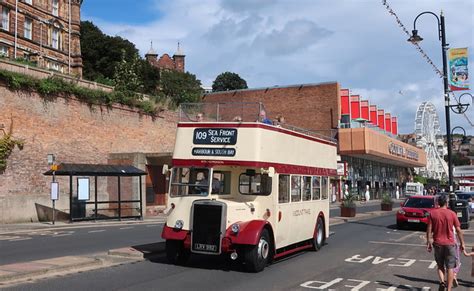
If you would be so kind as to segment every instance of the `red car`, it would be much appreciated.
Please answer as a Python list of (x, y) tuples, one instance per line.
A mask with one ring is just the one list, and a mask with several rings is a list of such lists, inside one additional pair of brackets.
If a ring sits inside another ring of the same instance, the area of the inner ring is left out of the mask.
[(427, 225), (428, 217), (430, 214), (430, 212), (439, 207), (437, 203), (436, 196), (411, 196), (404, 201), (401, 205), (400, 210), (396, 213), (397, 227), (398, 229), (402, 228), (408, 225)]

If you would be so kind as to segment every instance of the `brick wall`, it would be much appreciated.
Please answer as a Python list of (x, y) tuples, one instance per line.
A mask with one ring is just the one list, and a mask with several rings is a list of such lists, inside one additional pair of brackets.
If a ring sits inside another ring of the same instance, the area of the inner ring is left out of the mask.
[(204, 102), (262, 102), (266, 109), (267, 115), (270, 119), (274, 119), (279, 115), (283, 115), (287, 123), (295, 126), (317, 131), (320, 130), (327, 130), (336, 128), (340, 119), (340, 101), (339, 92), (340, 87), (338, 83), (334, 82), (332, 83), (307, 84), (283, 87), (274, 87), (255, 89), (240, 90), (211, 93), (203, 96)]
[[(0, 85), (0, 124), (4, 124), (6, 132), (13, 121), (13, 138), (24, 140), (25, 144), (23, 151), (15, 149), (8, 160), (8, 165), (4, 173), (0, 175), (0, 223), (29, 220), (36, 221), (35, 203), (50, 205), (49, 194), (51, 177), (42, 176), (48, 169), (46, 158), (49, 153), (55, 154), (57, 162), (78, 163), (109, 163), (109, 155), (124, 153), (149, 153), (172, 152), (174, 144), (177, 118), (176, 112), (165, 111), (155, 120), (148, 116), (141, 115), (127, 108), (116, 107), (112, 109), (96, 106), (90, 107), (73, 99), (58, 98), (53, 102), (47, 102), (35, 93), (12, 92)], [(67, 177), (59, 177), (61, 197), (57, 204), (58, 209), (69, 209), (69, 201), (64, 195), (69, 193)]]

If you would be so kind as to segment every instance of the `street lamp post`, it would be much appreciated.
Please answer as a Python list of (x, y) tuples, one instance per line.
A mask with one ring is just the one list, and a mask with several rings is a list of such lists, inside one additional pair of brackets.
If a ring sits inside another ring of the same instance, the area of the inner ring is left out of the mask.
[(448, 180), (449, 192), (453, 192), (453, 180), (452, 157), (452, 151), (451, 146), (452, 146), (450, 122), (450, 113), (449, 94), (448, 75), (447, 60), (446, 53), (448, 49), (448, 44), (446, 44), (445, 22), (443, 13), (441, 12), (439, 18), (434, 12), (426, 11), (421, 13), (415, 18), (413, 28), (412, 34), (408, 40), (408, 41), (416, 44), (424, 39), (418, 35), (418, 31), (416, 29), (416, 21), (421, 15), (428, 14), (435, 16), (438, 22), (438, 29), (439, 39), (441, 42), (442, 50), (443, 72), (444, 97), (445, 101), (446, 129), (447, 142), (448, 156)]

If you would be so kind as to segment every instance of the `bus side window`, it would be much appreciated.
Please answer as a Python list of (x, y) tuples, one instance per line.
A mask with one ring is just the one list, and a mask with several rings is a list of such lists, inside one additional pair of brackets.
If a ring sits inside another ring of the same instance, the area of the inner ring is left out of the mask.
[(312, 189), (311, 182), (311, 177), (309, 176), (304, 176), (303, 179), (303, 201), (307, 201), (311, 200), (311, 187)]
[(279, 194), (278, 199), (279, 203), (288, 203), (289, 201), (289, 177), (290, 179), (289, 175), (279, 175)]
[(313, 179), (313, 200), (319, 200), (321, 199), (320, 194), (321, 189), (320, 184), (320, 177), (314, 176)]
[(328, 199), (328, 177), (322, 177), (321, 180), (321, 195), (323, 200)]
[(296, 202), (301, 201), (301, 176), (297, 175), (293, 175), (295, 176), (291, 176), (291, 202)]

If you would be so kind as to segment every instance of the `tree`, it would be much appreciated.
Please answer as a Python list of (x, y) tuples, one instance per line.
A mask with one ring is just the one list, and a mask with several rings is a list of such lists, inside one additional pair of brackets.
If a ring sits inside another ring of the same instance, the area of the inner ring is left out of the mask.
[(83, 61), (83, 74), (84, 78), (95, 81), (106, 80), (113, 80), (117, 65), (124, 59), (128, 62), (133, 60), (139, 53), (134, 44), (118, 36), (112, 37), (104, 34), (99, 28), (89, 21), (81, 21), (81, 50)]
[(241, 89), (247, 89), (248, 87), (246, 81), (239, 76), (238, 74), (230, 72), (224, 72), (217, 76), (214, 82), (213, 81), (212, 90), (214, 92), (221, 91), (225, 91)]
[(125, 60), (125, 52), (123, 49), (122, 54), (122, 61), (116, 65), (115, 70), (114, 76), (115, 90), (122, 91), (126, 91), (137, 92), (141, 91), (143, 86), (142, 79), (139, 75), (139, 58), (138, 54), (133, 57), (130, 61)]
[(175, 71), (165, 70), (161, 72), (160, 84), (161, 92), (167, 97), (169, 98), (177, 105), (184, 102), (199, 102), (202, 95), (201, 81), (196, 78), (196, 76), (188, 72), (184, 73)]

